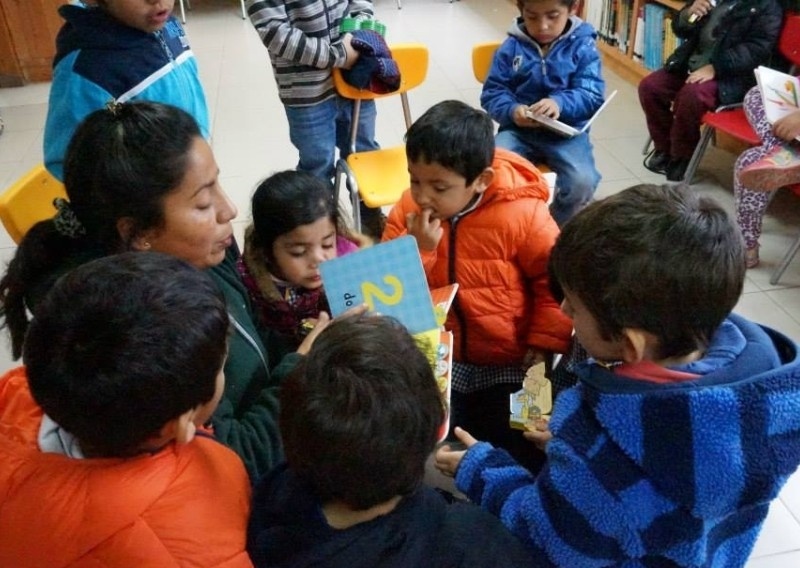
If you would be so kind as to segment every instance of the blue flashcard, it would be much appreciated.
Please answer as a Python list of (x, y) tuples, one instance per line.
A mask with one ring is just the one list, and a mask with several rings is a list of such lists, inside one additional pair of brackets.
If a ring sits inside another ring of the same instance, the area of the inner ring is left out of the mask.
[(397, 318), (413, 334), (438, 328), (430, 293), (415, 238), (411, 236), (405, 236), (387, 242), (374, 245), (322, 263), (320, 270), (325, 291), (334, 317), (353, 306), (366, 303), (372, 311)]

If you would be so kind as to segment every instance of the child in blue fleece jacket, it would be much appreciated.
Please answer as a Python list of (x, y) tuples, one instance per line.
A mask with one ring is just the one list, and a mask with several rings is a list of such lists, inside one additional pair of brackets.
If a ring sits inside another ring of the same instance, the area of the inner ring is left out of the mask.
[(455, 474), (456, 487), (494, 513), (519, 537), (524, 539), (539, 560), (536, 566), (744, 566), (773, 499), (800, 462), (800, 368), (797, 345), (785, 336), (730, 313), (741, 293), (745, 269), (742, 239), (734, 224), (717, 204), (683, 187), (638, 185), (588, 206), (566, 225), (551, 253), (551, 268), (566, 295), (561, 308), (573, 318), (576, 336), (592, 357), (578, 366), (579, 385), (559, 394), (550, 423), (552, 437), (547, 446), (547, 463), (537, 478), (514, 463), (508, 455), (459, 431), (467, 450), (440, 449), (435, 464), (446, 474)]
[(163, 0), (156, 3), (139, 0), (87, 0), (59, 7), (59, 14), (65, 21), (56, 39), (56, 52), (44, 136), (44, 162), (49, 172), (59, 180), (63, 180), (63, 163), (67, 147), (79, 123), (92, 112), (112, 101), (120, 103), (135, 100), (148, 100), (174, 105), (189, 113), (197, 121), (204, 139), (210, 136), (209, 116), (204, 92), (200, 81), (197, 63), (181, 24), (172, 14), (174, 0)]

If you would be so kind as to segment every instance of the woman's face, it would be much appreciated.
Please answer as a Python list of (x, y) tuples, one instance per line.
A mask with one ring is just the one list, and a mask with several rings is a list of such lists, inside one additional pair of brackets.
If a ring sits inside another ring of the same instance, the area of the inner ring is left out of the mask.
[(226, 249), (233, 243), (233, 231), (231, 221), (237, 216), (237, 209), (222, 189), (218, 181), (219, 170), (209, 145), (202, 137), (197, 137), (192, 144), (187, 157), (187, 170), (179, 185), (162, 199), (163, 224), (159, 227), (145, 231), (134, 240), (134, 248), (138, 250), (151, 250), (172, 255), (188, 262), (198, 268), (204, 269), (217, 265), (224, 259)]

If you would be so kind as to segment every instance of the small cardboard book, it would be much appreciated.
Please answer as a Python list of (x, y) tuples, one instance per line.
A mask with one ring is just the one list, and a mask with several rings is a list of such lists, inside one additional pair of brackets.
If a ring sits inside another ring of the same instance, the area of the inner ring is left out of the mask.
[(544, 115), (531, 113), (530, 111), (526, 112), (526, 116), (543, 126), (558, 133), (566, 137), (573, 137), (586, 131), (605, 108), (608, 104), (616, 95), (618, 91), (614, 90), (607, 98), (590, 119), (586, 122), (582, 128), (578, 129), (558, 120), (548, 117)]
[(453, 284), (430, 291), (428, 287), (416, 240), (413, 236), (404, 236), (387, 242), (374, 245), (320, 264), (320, 270), (332, 317), (336, 317), (351, 307), (366, 303), (370, 311), (395, 318), (415, 336), (431, 362), (444, 403), (448, 409), (447, 418), (440, 431), (440, 439), (444, 439), (448, 431), (453, 339), (452, 333), (444, 330), (443, 326), (459, 285)]
[(528, 425), (541, 418), (549, 418), (553, 405), (552, 386), (550, 380), (545, 377), (545, 363), (541, 362), (529, 368), (524, 379), (522, 389), (510, 395), (510, 417), (509, 424), (513, 429), (526, 430), (530, 429)]

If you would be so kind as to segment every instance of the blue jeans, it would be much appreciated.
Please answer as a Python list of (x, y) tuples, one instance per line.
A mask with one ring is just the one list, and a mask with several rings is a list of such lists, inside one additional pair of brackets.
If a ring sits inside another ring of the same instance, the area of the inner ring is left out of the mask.
[[(311, 106), (284, 106), (288, 121), (291, 141), (300, 154), (297, 170), (304, 171), (330, 181), (334, 176), (335, 170), (336, 148), (339, 148), (340, 157), (346, 158), (349, 153), (350, 133), (352, 110), (352, 101), (338, 96)], [(376, 107), (374, 101), (362, 101), (356, 143), (356, 151), (372, 150), (380, 148), (375, 139)]]
[(596, 168), (592, 152), (593, 148), (587, 131), (569, 139), (541, 128), (521, 129), (516, 127), (503, 129), (498, 133), (495, 139), (497, 146), (510, 150), (535, 163), (546, 163), (557, 175), (555, 196), (551, 208), (551, 214), (560, 227), (591, 200), (601, 177)]

